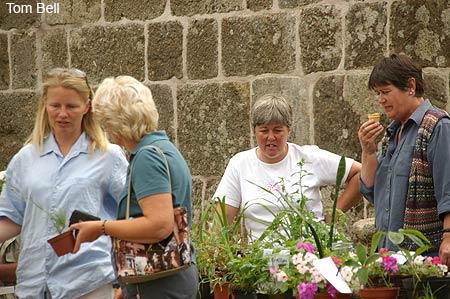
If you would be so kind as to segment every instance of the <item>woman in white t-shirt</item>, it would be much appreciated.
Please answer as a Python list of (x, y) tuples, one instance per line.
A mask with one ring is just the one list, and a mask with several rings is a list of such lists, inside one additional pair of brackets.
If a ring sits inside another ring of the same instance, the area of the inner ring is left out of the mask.
[[(273, 219), (273, 214), (282, 208), (281, 204), (260, 187), (276, 192), (281, 187), (279, 183), (282, 177), (287, 191), (291, 194), (298, 189), (299, 173), (300, 169), (298, 163), (304, 159), (303, 172), (309, 174), (302, 178), (302, 192), (308, 199), (306, 207), (315, 214), (318, 219), (323, 219), (320, 187), (335, 184), (336, 175), (340, 159), (339, 155), (323, 150), (314, 145), (299, 146), (295, 144), (287, 142), (292, 124), (292, 109), (285, 99), (279, 96), (271, 95), (265, 95), (256, 101), (251, 112), (252, 124), (258, 146), (249, 150), (241, 152), (231, 158), (223, 176), (214, 195), (214, 199), (225, 197), (226, 210), (228, 224), (232, 223), (240, 208), (245, 207), (245, 226), (251, 240), (258, 239), (267, 226), (261, 222), (270, 223)], [(345, 212), (361, 199), (357, 180), (361, 167), (360, 163), (346, 157), (346, 168), (343, 180), (346, 187), (338, 199), (337, 208)], [(268, 207), (272, 212), (267, 211)]]

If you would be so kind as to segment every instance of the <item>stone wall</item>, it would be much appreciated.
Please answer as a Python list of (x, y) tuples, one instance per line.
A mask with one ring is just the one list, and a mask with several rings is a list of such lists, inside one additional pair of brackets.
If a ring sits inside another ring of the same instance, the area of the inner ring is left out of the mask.
[[(12, 155), (21, 147), (32, 127), (43, 72), (55, 66), (80, 68), (88, 73), (90, 83), (96, 86), (104, 77), (129, 74), (146, 83), (152, 90), (161, 115), (160, 128), (165, 129), (188, 161), (194, 178), (194, 200), (200, 206), (210, 198), (231, 155), (255, 145), (249, 119), (249, 111), (254, 99), (268, 92), (284, 95), (294, 105), (295, 121), (291, 141), (301, 144), (316, 144), (325, 149), (359, 159), (360, 150), (356, 132), (367, 113), (380, 110), (373, 95), (366, 87), (371, 68), (377, 59), (387, 54), (405, 52), (425, 67), (426, 96), (439, 106), (448, 109), (450, 65), (450, 0), (323, 0), (135, 0), (131, 1), (103, 0), (64, 0), (44, 1), (51, 8), (58, 4), (59, 11), (55, 13), (37, 12), (37, 1), (17, 0), (14, 5), (0, 4), (0, 169), (5, 169)], [(350, 213), (351, 219), (371, 216), (366, 204), (362, 204)]]

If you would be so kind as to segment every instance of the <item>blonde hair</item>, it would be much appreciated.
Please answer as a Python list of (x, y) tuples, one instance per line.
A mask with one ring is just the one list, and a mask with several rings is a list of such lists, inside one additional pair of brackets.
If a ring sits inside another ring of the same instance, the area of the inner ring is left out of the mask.
[(159, 115), (150, 90), (149, 88), (131, 76), (118, 76), (118, 77), (104, 79), (97, 89), (92, 103), (92, 107), (96, 118), (100, 122), (106, 127), (117, 135), (126, 140), (138, 142), (147, 134), (157, 130)]
[[(26, 142), (32, 144), (38, 153), (40, 153), (45, 138), (50, 134), (52, 130), (50, 126), (49, 119), (46, 107), (48, 89), (51, 87), (62, 87), (74, 90), (83, 98), (84, 103), (88, 103), (92, 98), (92, 91), (88, 83), (87, 78), (85, 73), (76, 69), (71, 69), (57, 68), (51, 70), (45, 75), (42, 88), (42, 94), (39, 100), (38, 110), (36, 116), (34, 129)], [(82, 131), (84, 131), (88, 137), (89, 143), (88, 151), (90, 155), (98, 148), (103, 154), (106, 150), (108, 145), (108, 141), (104, 132), (97, 121), (93, 118), (92, 108), (90, 107), (87, 113), (83, 116), (82, 123)]]

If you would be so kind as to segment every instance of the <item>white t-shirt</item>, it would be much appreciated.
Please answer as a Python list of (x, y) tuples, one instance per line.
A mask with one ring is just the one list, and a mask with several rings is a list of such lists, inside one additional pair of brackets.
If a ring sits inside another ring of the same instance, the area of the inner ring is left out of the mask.
[[(268, 226), (252, 219), (257, 219), (270, 223), (274, 217), (266, 208), (276, 214), (282, 207), (282, 202), (261, 188), (269, 190), (277, 194), (276, 190), (281, 190), (280, 182), (282, 177), (287, 192), (291, 194), (299, 189), (298, 185), (300, 176), (298, 163), (304, 158), (303, 175), (301, 184), (303, 194), (309, 199), (306, 204), (307, 208), (315, 214), (318, 219), (322, 219), (322, 207), (320, 187), (335, 184), (336, 175), (340, 159), (339, 155), (323, 150), (314, 145), (299, 146), (288, 142), (288, 154), (283, 160), (277, 163), (269, 164), (258, 159), (256, 155), (256, 148), (241, 152), (231, 158), (223, 176), (213, 197), (225, 198), (225, 204), (238, 208), (246, 207), (244, 212), (246, 229), (249, 234), (250, 240), (256, 240)], [(354, 159), (346, 158), (346, 170), (342, 182), (346, 181)]]

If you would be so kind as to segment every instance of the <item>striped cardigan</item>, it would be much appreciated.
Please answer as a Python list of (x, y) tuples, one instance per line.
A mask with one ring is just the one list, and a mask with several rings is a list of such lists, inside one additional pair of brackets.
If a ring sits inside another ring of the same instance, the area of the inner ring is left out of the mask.
[[(435, 126), (440, 119), (449, 115), (446, 112), (437, 108), (433, 107), (426, 112), (418, 130), (415, 145), (409, 178), (409, 183), (405, 207), (404, 222), (403, 229), (414, 229), (423, 233), (430, 241), (432, 247), (429, 251), (438, 251), (441, 242), (442, 230), (442, 223), (438, 216), (437, 203), (434, 192), (433, 178), (427, 156), (427, 149), (428, 143)], [(402, 245), (404, 249), (415, 250), (418, 246), (409, 239), (405, 239)], [(385, 136), (382, 141), (382, 154), (386, 153), (388, 138)]]

